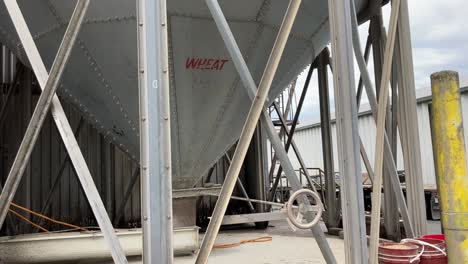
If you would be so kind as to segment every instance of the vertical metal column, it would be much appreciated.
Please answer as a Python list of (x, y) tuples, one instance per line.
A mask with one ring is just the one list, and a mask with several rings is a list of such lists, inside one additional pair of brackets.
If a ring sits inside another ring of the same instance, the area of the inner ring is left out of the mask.
[(359, 151), (359, 142), (357, 122), (357, 112), (354, 74), (353, 63), (353, 55), (350, 1), (345, 1), (329, 0), (329, 14), (330, 20), (334, 83), (337, 132), (337, 138), (339, 149), (340, 171), (342, 185), (341, 192), (345, 245), (346, 263), (363, 263), (367, 262), (368, 257), (365, 222), (362, 182)]
[(369, 248), (370, 254), (369, 263), (377, 263), (378, 255), (378, 248), (380, 232), (380, 227), (381, 191), (384, 161), (385, 154), (386, 138), (386, 133), (385, 132), (387, 108), (389, 95), (389, 82), (390, 82), (394, 51), (397, 26), (399, 15), (400, 0), (395, 0), (392, 4), (389, 26), (388, 40), (386, 41), (380, 88), (380, 94), (378, 103), (377, 122), (375, 160), (375, 175), (373, 184), (372, 199), (371, 230)]
[(143, 263), (148, 264), (173, 264), (172, 184), (171, 159), (169, 78), (168, 67), (167, 18), (166, 0), (138, 0), (138, 27), (139, 81), (140, 115), (140, 141), (142, 216), (143, 238)]
[[(249, 196), (244, 196), (247, 198), (251, 197), (258, 200), (267, 200), (266, 191), (267, 186), (266, 181), (266, 174), (264, 168), (264, 155), (266, 155), (266, 152), (264, 152), (262, 143), (263, 139), (262, 134), (262, 130), (260, 125), (258, 125), (252, 140), (248, 154), (247, 154), (245, 167), (247, 175), (246, 179), (245, 179)], [(265, 212), (266, 206), (261, 204), (254, 205), (256, 213), (261, 213)], [(257, 222), (255, 226), (267, 228), (266, 224), (268, 223), (263, 223)]]
[(432, 119), (434, 150), (436, 161), (436, 166), (442, 209), (442, 222), (446, 237), (449, 263), (468, 263), (468, 196), (465, 194), (468, 189), (468, 183), (463, 121), (460, 97), (458, 73), (450, 71), (445, 71), (432, 74), (431, 77), (433, 100), (433, 108)]
[(399, 97), (400, 104), (402, 107), (400, 113), (400, 135), (406, 139), (402, 144), (405, 151), (403, 153), (406, 162), (405, 165), (408, 207), (414, 227), (414, 235), (417, 236), (427, 233), (427, 228), (426, 213), (422, 175), (422, 171), (418, 125), (413, 62), (410, 30), (409, 25), (409, 21), (408, 0), (401, 0), (401, 6), (399, 11), (398, 34), (398, 43), (400, 54), (399, 58), (401, 63), (399, 69), (400, 80), (398, 81)]
[(339, 210), (336, 195), (336, 186), (334, 168), (333, 150), (331, 129), (330, 112), (329, 86), (328, 83), (328, 68), (327, 68), (329, 61), (330, 55), (327, 47), (320, 54), (318, 58), (318, 77), (319, 89), (320, 111), (321, 132), (322, 138), (322, 150), (325, 175), (326, 205), (326, 219), (327, 227), (338, 227), (339, 223), (339, 219), (338, 214)]
[[(396, 240), (400, 237), (399, 218), (398, 208), (395, 193), (390, 191), (391, 189), (391, 177), (398, 177), (389, 171), (389, 164), (385, 163), (384, 166), (383, 185), (384, 195), (384, 222), (387, 238), (394, 240)], [(383, 22), (381, 8), (379, 8), (379, 12), (371, 19), (370, 27), (373, 51), (375, 83), (380, 84), (382, 76), (382, 72), (384, 55), (384, 51), (382, 47), (385, 46), (385, 42), (384, 38), (385, 30), (383, 27)], [(387, 122), (387, 135), (390, 135), (390, 139), (392, 139), (391, 134), (391, 126), (389, 126), (389, 122)], [(377, 98), (380, 96), (379, 85), (376, 85), (377, 90), (376, 92)], [(392, 90), (396, 89), (396, 84), (393, 83)], [(383, 155), (391, 155), (387, 150)], [(393, 142), (388, 142), (392, 145)], [(387, 119), (391, 121), (391, 118)]]
[[(405, 197), (404, 197), (398, 177), (396, 165), (392, 155), (391, 154), (391, 148), (386, 134), (384, 132), (384, 150), (386, 154), (384, 156), (385, 168), (388, 174), (393, 175), (390, 178), (391, 182), (391, 186), (396, 196), (399, 209), (400, 209), (401, 214), (406, 233), (408, 237), (413, 237), (413, 230), (406, 205)], [(352, 20), (353, 30), (353, 46), (358, 65), (360, 69), (363, 82), (369, 102), (374, 120), (377, 124), (377, 100), (373, 86), (370, 80), (370, 76), (367, 69), (364, 56), (362, 54), (357, 25), (355, 10), (352, 10), (353, 22)], [(367, 154), (364, 156), (365, 150), (361, 139), (361, 153), (365, 163), (368, 163)], [(371, 166), (366, 164), (368, 171), (371, 171)], [(397, 48), (395, 52), (399, 51)]]

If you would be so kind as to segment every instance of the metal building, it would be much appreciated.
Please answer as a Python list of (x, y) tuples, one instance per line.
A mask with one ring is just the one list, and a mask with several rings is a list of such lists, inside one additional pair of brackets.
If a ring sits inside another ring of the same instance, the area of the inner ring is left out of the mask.
[[(432, 97), (430, 88), (416, 90), (419, 137), (421, 143), (420, 148), (422, 167), (422, 175), (425, 189), (436, 189), (436, 181), (431, 134), (430, 113)], [(303, 156), (304, 160), (308, 168), (319, 168), (323, 169), (323, 162), (321, 138), (320, 118), (301, 124), (295, 133), (295, 141)], [(371, 113), (369, 105), (365, 104), (361, 108), (359, 113), (358, 124), (359, 131), (369, 158), (370, 164), (374, 165), (375, 153), (375, 146), (376, 126)], [(334, 160), (334, 164), (335, 172), (339, 173), (336, 134), (336, 128), (334, 114), (332, 114), (332, 129)], [(460, 89), (462, 95), (461, 99), (462, 103), (464, 120), (468, 120), (468, 87), (464, 87)], [(404, 170), (404, 166), (400, 140), (398, 135), (397, 167), (399, 171)], [(290, 153), (290, 157), (296, 170), (299, 169), (300, 165), (295, 155)], [(467, 142), (468, 129), (467, 126), (464, 127), (465, 143)], [(361, 157), (361, 164), (362, 172), (366, 173), (364, 162)]]

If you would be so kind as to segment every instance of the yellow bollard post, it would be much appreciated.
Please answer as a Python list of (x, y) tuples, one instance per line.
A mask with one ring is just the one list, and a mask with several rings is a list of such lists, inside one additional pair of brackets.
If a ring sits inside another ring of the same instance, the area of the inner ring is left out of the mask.
[(446, 238), (449, 263), (452, 264), (468, 263), (468, 180), (464, 139), (462, 114), (460, 98), (458, 72), (449, 71), (442, 71), (431, 75), (431, 82), (433, 99), (432, 100), (433, 105), (432, 118), (434, 150), (436, 161), (436, 166), (442, 210), (442, 221)]

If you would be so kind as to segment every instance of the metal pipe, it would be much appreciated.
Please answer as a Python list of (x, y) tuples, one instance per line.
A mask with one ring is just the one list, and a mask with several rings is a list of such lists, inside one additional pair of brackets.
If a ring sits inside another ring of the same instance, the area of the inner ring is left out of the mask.
[(431, 74), (432, 98), (433, 109), (431, 121), (432, 121), (433, 138), (434, 146), (433, 147), (436, 159), (436, 166), (442, 210), (442, 223), (446, 237), (448, 258), (450, 264), (459, 263), (468, 263), (468, 222), (466, 217), (468, 214), (468, 197), (466, 193), (468, 186), (464, 132), (458, 73), (451, 71), (444, 71)]
[(341, 199), (343, 218), (346, 263), (365, 263), (368, 259), (363, 195), (362, 188), (362, 173), (360, 165), (359, 146), (358, 123), (353, 63), (351, 16), (351, 5), (350, 1), (344, 1), (330, 0), (328, 5), (331, 34), (332, 57), (335, 97), (335, 104), (337, 135), (337, 141), (340, 164), (341, 184)]
[[(240, 76), (243, 84), (250, 99), (253, 100), (255, 96), (256, 85), (233, 35), (218, 3), (212, 0), (207, 0), (208, 6), (221, 36), (224, 42), (236, 69)], [(267, 112), (263, 111), (261, 118), (261, 123), (270, 141), (271, 145), (274, 149), (277, 156), (281, 163), (293, 190), (298, 190), (302, 188), (301, 185), (286, 151)], [(336, 263), (336, 260), (323, 232), (321, 228), (316, 224), (311, 230), (316, 240), (327, 263)], [(311, 218), (307, 220), (313, 220)]]
[(140, 105), (140, 153), (141, 175), (141, 192), (143, 239), (143, 263), (148, 264), (160, 263), (165, 264), (173, 264), (173, 227), (172, 194), (171, 139), (170, 116), (169, 72), (168, 45), (167, 10), (166, 0), (155, 1), (151, 0), (139, 0), (137, 8), (138, 42), (139, 95)]
[[(11, 168), (0, 197), (0, 227), (1, 227), (17, 189), (27, 165), (34, 146), (50, 107), (64, 70), (85, 16), (89, 4), (89, 0), (82, 0), (78, 2), (67, 29), (51, 69), (51, 72), (44, 89), (38, 100), (38, 102), (32, 116), (14, 161)], [(10, 13), (12, 7), (6, 3), (11, 1), (4, 1)], [(18, 30), (18, 34), (23, 33)]]
[[(274, 77), (295, 19), (302, 0), (291, 0), (285, 15), (272, 51), (268, 61), (250, 110), (233, 157), (231, 165), (228, 171), (217, 203), (214, 210), (212, 219), (210, 221), (199, 253), (196, 262), (198, 264), (204, 264), (208, 262), (208, 258), (212, 249), (232, 193), (241, 168), (259, 119), (264, 110), (264, 106)], [(206, 2), (210, 10), (214, 10), (217, 5), (217, 0), (207, 0)]]
[[(85, 160), (80, 150), (77, 140), (73, 135), (73, 131), (69, 123), (64, 110), (57, 96), (54, 96), (52, 102), (51, 113), (67, 150), (81, 184), (83, 187), (97, 221), (111, 250), (112, 255), (116, 263), (127, 263), (124, 252), (118, 240), (106, 211)], [(48, 72), (42, 60), (26, 22), (16, 1), (14, 0), (4, 0), (5, 5), (9, 13), (25, 51), (40, 86), (43, 91), (49, 78)]]

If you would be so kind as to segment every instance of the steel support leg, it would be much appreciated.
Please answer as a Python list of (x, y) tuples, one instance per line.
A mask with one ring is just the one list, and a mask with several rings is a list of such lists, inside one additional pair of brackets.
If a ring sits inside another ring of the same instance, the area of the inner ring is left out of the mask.
[(346, 263), (363, 263), (367, 262), (368, 258), (366, 235), (364, 207), (362, 183), (362, 172), (360, 167), (359, 144), (359, 139), (357, 123), (357, 115), (356, 96), (354, 82), (353, 55), (351, 19), (351, 6), (350, 1), (345, 1), (329, 0), (329, 14), (330, 20), (334, 83), (337, 133), (337, 137), (339, 152), (341, 183), (341, 193), (345, 247)]
[(408, 0), (401, 0), (401, 6), (399, 10), (398, 35), (398, 44), (400, 53), (399, 59), (401, 63), (399, 68), (401, 79), (398, 83), (399, 95), (399, 102), (405, 107), (400, 111), (402, 118), (401, 123), (403, 123), (400, 128), (407, 131), (400, 131), (401, 136), (406, 135), (406, 141), (401, 143), (407, 145), (406, 150), (403, 154), (405, 158), (405, 165), (408, 207), (414, 226), (414, 235), (417, 236), (427, 233), (427, 228), (426, 213), (422, 175), (422, 171), (419, 136), (416, 103), (415, 87), (411, 40), (409, 24)]
[[(85, 192), (97, 221), (111, 250), (112, 255), (116, 263), (127, 263), (124, 252), (115, 234), (110, 220), (106, 212), (98, 191), (82, 154), (80, 151), (78, 143), (73, 135), (73, 131), (68, 121), (63, 108), (57, 96), (54, 96), (52, 100), (51, 112), (60, 134), (73, 164), (78, 177)], [(49, 79), (49, 75), (45, 66), (42, 60), (19, 7), (15, 0), (3, 0), (9, 12), (31, 65), (41, 88), (45, 90), (47, 84), (55, 78)], [(90, 1), (79, 1), (81, 5)], [(57, 77), (55, 72), (52, 77)], [(8, 206), (2, 207), (8, 210)]]
[(167, 13), (166, 0), (153, 1), (149, 0), (138, 0), (138, 36), (140, 108), (140, 143), (142, 214), (143, 240), (143, 264), (173, 264), (173, 258), (172, 183), (171, 152), (169, 77)]
[[(339, 227), (339, 214), (338, 202), (336, 196), (336, 186), (334, 168), (333, 150), (331, 130), (329, 96), (328, 73), (327, 65), (328, 65), (330, 55), (328, 49), (324, 49), (320, 54), (318, 58), (318, 77), (319, 89), (320, 111), (322, 142), (322, 147), (324, 170), (325, 174), (326, 206), (327, 209), (326, 214), (326, 219), (327, 227)], [(324, 192), (323, 188), (321, 192)]]
[[(391, 166), (388, 162), (384, 162), (383, 187), (385, 196), (384, 203), (384, 224), (387, 238), (397, 241), (400, 237), (400, 232), (398, 206), (399, 208), (396, 198), (397, 193), (389, 191), (392, 187), (392, 177), (398, 179), (397, 171), (393, 172), (390, 170)], [(385, 31), (383, 24), (381, 9), (379, 11), (371, 20), (369, 29), (372, 37), (373, 48), (375, 83), (379, 84), (381, 80), (384, 55), (383, 48), (385, 45)], [(391, 127), (390, 105), (388, 105), (387, 108), (388, 116), (386, 124), (386, 130), (385, 140), (389, 141), (388, 138), (392, 139)], [(386, 156), (390, 155), (394, 159), (390, 148), (384, 147), (384, 155)], [(393, 82), (392, 91), (397, 89)], [(376, 90), (377, 96), (379, 98), (379, 90)], [(388, 159), (388, 157), (384, 157), (384, 159)], [(395, 158), (394, 161), (396, 163)]]
[[(397, 203), (401, 213), (406, 233), (408, 237), (413, 237), (413, 231), (412, 224), (401, 187), (398, 177), (396, 165), (392, 155), (391, 148), (386, 132), (384, 135), (384, 149), (385, 153), (384, 158), (385, 165), (384, 169), (386, 169), (388, 174), (393, 176), (390, 177), (391, 187), (396, 195)], [(373, 85), (370, 80), (370, 76), (367, 70), (360, 46), (360, 44), (357, 27), (357, 21), (353, 21), (353, 35), (354, 49), (364, 85), (374, 119), (377, 123), (377, 101)], [(361, 139), (361, 153), (366, 153)], [(370, 172), (370, 165), (366, 165), (366, 166)], [(376, 45), (378, 50), (381, 45)], [(374, 38), (374, 33), (370, 35)]]
[(399, 14), (400, 0), (395, 0), (392, 5), (388, 38), (386, 43), (380, 87), (380, 92), (378, 104), (377, 121), (377, 128), (375, 160), (375, 175), (373, 184), (372, 199), (371, 231), (369, 247), (370, 254), (369, 261), (371, 263), (377, 263), (378, 259), (378, 249), (380, 225), (381, 190), (383, 173), (384, 159), (385, 135), (385, 131), (387, 107), (389, 96), (389, 87), (395, 43), (396, 33)]
[[(239, 74), (242, 82), (250, 99), (253, 100), (255, 97), (256, 85), (232, 33), (219, 5), (216, 0), (206, 0), (208, 6), (220, 33), (228, 51)], [(298, 190), (302, 188), (299, 180), (297, 176), (281, 141), (267, 112), (263, 111), (261, 118), (261, 123), (274, 149), (277, 156), (284, 169), (293, 190)], [(317, 225), (312, 228), (312, 232), (318, 244), (327, 263), (336, 263), (336, 260), (334, 256), (323, 232), (320, 227)]]

